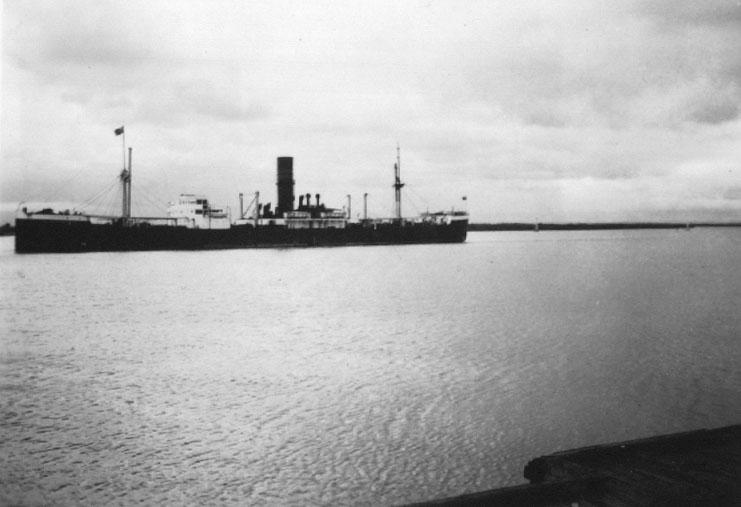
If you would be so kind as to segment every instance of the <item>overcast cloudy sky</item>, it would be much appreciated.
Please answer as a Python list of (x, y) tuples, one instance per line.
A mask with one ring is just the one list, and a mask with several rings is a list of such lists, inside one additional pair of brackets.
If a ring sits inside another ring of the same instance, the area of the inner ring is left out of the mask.
[(377, 216), (391, 215), (393, 170), (397, 141), (402, 147), (405, 213), (462, 205), (464, 194), (473, 221), (654, 220), (741, 220), (741, 5), (738, 0), (694, 1), (443, 2), (439, 1), (286, 2), (212, 1), (2, 1), (1, 209), (14, 211), (19, 201), (91, 202), (104, 207), (116, 202), (94, 196), (114, 183), (121, 166), (121, 140), (112, 130), (125, 124), (127, 144), (134, 147), (134, 214), (158, 213), (181, 192), (202, 192), (218, 203), (236, 206), (238, 192), (262, 191), (263, 201), (275, 200), (275, 157), (293, 155), (297, 192), (322, 193), (327, 204), (341, 206), (349, 192), (359, 205), (363, 191), (370, 194), (369, 209)]

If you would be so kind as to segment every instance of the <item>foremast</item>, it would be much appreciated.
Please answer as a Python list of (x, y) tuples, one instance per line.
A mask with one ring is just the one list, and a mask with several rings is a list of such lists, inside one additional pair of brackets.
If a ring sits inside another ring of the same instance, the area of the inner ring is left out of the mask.
[(132, 148), (128, 147), (128, 169), (126, 165), (126, 154), (125, 131), (124, 126), (121, 127), (114, 130), (116, 136), (122, 135), (123, 169), (119, 176), (122, 186), (122, 217), (124, 224), (129, 224), (131, 217), (131, 201), (132, 163)]
[(120, 179), (122, 184), (122, 217), (126, 223), (131, 219), (131, 192), (132, 168), (131, 163), (132, 153), (132, 149), (130, 146), (128, 149), (129, 156), (128, 163), (128, 170), (125, 166), (120, 175)]

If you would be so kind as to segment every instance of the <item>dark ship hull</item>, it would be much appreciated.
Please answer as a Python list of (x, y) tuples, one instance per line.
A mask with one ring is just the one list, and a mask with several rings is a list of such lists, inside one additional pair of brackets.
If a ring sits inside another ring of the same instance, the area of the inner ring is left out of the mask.
[(98, 224), (83, 220), (44, 219), (42, 218), (17, 218), (15, 234), (15, 252), (22, 253), (116, 251), (225, 249), (271, 247), (296, 247), (433, 243), (449, 243), (464, 242), (466, 238), (468, 219), (460, 219), (445, 223), (417, 222), (349, 223), (343, 228), (290, 229), (282, 225), (234, 225), (227, 229), (196, 229), (166, 225), (112, 223)]

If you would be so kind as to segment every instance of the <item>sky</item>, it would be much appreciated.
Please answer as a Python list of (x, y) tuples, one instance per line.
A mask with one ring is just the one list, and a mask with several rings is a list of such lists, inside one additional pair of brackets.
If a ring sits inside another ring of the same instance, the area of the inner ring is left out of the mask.
[(20, 202), (98, 212), (119, 211), (116, 180), (122, 168), (122, 139), (113, 130), (125, 125), (126, 145), (133, 148), (133, 215), (160, 215), (180, 193), (203, 193), (215, 204), (238, 209), (238, 193), (261, 192), (261, 202), (276, 202), (276, 157), (293, 155), (296, 193), (321, 193), (326, 204), (341, 208), (351, 194), (355, 216), (367, 191), (369, 215), (379, 217), (393, 215), (393, 165), (400, 145), (404, 215), (441, 209), (468, 209), (473, 222), (540, 221), (740, 221), (741, 207), (741, 0), (573, 1), (263, 1), (113, 0), (37, 1), (3, 0), (0, 135), (0, 219), (10, 221)]

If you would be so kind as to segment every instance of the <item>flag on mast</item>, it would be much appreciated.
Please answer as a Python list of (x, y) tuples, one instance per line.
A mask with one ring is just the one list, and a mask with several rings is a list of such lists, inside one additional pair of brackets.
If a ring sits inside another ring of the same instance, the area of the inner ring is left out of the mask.
[(114, 130), (114, 132), (116, 136), (120, 135), (124, 133), (124, 126), (121, 126), (121, 127)]

